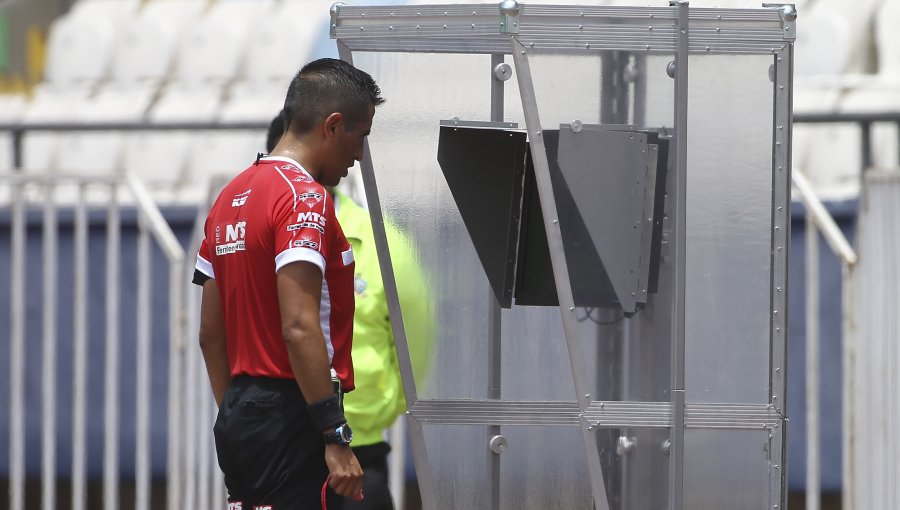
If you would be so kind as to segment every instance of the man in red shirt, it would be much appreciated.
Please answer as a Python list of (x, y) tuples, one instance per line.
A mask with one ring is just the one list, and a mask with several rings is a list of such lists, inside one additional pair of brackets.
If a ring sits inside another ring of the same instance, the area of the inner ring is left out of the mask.
[(353, 290), (354, 267), (352, 250), (335, 217), (333, 200), (322, 186), (335, 186), (363, 154), (363, 143), (370, 130), (375, 107), (383, 102), (378, 87), (369, 75), (344, 62), (322, 58), (305, 66), (292, 81), (285, 100), (284, 119), (288, 130), (269, 156), (260, 158), (225, 186), (209, 212), (193, 281), (202, 286), (200, 343), (219, 413), (214, 430), (218, 457), (229, 493), (229, 510), (319, 509), (326, 481), (333, 491), (327, 491), (328, 509), (341, 508), (341, 496), (359, 496), (363, 473), (349, 446), (352, 437), (334, 387), (337, 380), (344, 391), (353, 390), (351, 346), (354, 303)]

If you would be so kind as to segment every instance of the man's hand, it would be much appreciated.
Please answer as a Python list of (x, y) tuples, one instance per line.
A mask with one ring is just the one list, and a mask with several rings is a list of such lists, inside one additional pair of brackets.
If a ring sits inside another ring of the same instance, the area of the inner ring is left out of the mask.
[(363, 482), (363, 471), (358, 461), (349, 446), (337, 444), (325, 444), (325, 459), (330, 475), (330, 487), (338, 494), (345, 497), (356, 497), (361, 493)]

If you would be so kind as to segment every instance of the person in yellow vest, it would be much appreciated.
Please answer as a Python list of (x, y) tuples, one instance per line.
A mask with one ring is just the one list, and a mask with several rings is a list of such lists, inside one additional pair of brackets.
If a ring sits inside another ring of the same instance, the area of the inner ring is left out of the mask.
[[(406, 404), (390, 321), (389, 310), (381, 275), (369, 213), (344, 194), (332, 188), (328, 188), (334, 199), (337, 219), (353, 250), (355, 261), (355, 306), (352, 353), (356, 389), (344, 396), (344, 413), (353, 432), (352, 448), (364, 471), (363, 489), (364, 499), (357, 502), (347, 497), (344, 510), (389, 510), (394, 509), (388, 483), (387, 456), (391, 448), (383, 434), (406, 409)], [(386, 221), (386, 230), (408, 343), (416, 381), (422, 381), (428, 368), (434, 334), (434, 314), (426, 280), (417, 262), (416, 252), (399, 229)], [(280, 114), (271, 121), (267, 137), (267, 150), (271, 151), (284, 133), (284, 125)]]

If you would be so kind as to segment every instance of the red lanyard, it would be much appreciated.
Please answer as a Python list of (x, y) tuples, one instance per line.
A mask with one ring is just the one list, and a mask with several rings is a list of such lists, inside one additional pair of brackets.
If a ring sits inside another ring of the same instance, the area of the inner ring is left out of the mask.
[[(326, 494), (330, 480), (330, 474), (326, 479), (322, 487), (321, 494), (321, 510), (327, 510)], [(365, 499), (361, 490), (360, 493), (356, 495), (353, 499), (357, 501)]]

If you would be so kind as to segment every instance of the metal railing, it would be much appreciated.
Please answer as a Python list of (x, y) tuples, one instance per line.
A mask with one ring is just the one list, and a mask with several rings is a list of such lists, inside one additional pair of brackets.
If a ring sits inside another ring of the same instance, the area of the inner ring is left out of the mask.
[(797, 113), (793, 115), (793, 123), (798, 124), (856, 124), (860, 129), (860, 145), (861, 153), (860, 168), (864, 170), (872, 167), (874, 163), (872, 140), (872, 128), (874, 124), (882, 123), (895, 124), (898, 129), (898, 158), (900, 158), (900, 112), (832, 112), (828, 113)]
[[(25, 509), (25, 487), (26, 303), (28, 296), (25, 282), (29, 261), (26, 247), (29, 209), (35, 208), (22, 197), (27, 186), (40, 190), (40, 199), (43, 260), (41, 266), (43, 284), (40, 298), (43, 328), (41, 374), (42, 385), (41, 508), (56, 509), (57, 457), (56, 444), (57, 428), (65, 428), (55, 413), (59, 404), (56, 393), (59, 364), (70, 361), (72, 373), (71, 474), (72, 509), (83, 510), (87, 505), (87, 375), (97, 369), (88, 361), (89, 334), (89, 211), (84, 198), (88, 186), (107, 187), (110, 199), (105, 207), (105, 270), (104, 395), (103, 404), (104, 426), (102, 483), (103, 507), (108, 510), (119, 508), (121, 398), (135, 398), (135, 509), (150, 509), (151, 450), (149, 429), (151, 416), (150, 351), (151, 331), (160, 323), (152, 316), (151, 238), (163, 253), (168, 270), (168, 335), (169, 360), (168, 383), (168, 434), (169, 508), (178, 493), (180, 458), (180, 355), (184, 348), (185, 322), (182, 314), (183, 290), (181, 279), (185, 256), (183, 248), (140, 181), (132, 175), (117, 177), (40, 176), (2, 173), (0, 180), (11, 188), (10, 225), (10, 400), (9, 509)], [(122, 208), (118, 199), (123, 191), (131, 194), (137, 214), (137, 251), (135, 359), (136, 395), (120, 396), (120, 348), (128, 335), (122, 335), (120, 320), (122, 295)], [(72, 360), (59, 360), (60, 330), (58, 323), (59, 292), (58, 275), (72, 272)], [(62, 211), (55, 199), (58, 188), (75, 185), (78, 199), (65, 210), (73, 209), (71, 257), (59, 255), (59, 218)]]
[[(842, 263), (842, 323), (844, 327), (842, 338), (844, 344), (848, 342), (847, 319), (852, 304), (849, 298), (852, 270), (857, 261), (857, 255), (802, 173), (795, 168), (792, 172), (792, 181), (798, 197), (804, 206), (806, 215), (805, 259), (806, 306), (805, 313), (806, 341), (806, 440), (807, 447), (806, 482), (806, 510), (818, 510), (820, 501), (819, 412), (820, 407), (819, 380), (820, 367), (819, 310), (819, 233)], [(843, 424), (847, 424), (848, 412), (845, 405)], [(847, 360), (844, 356), (845, 370)]]

